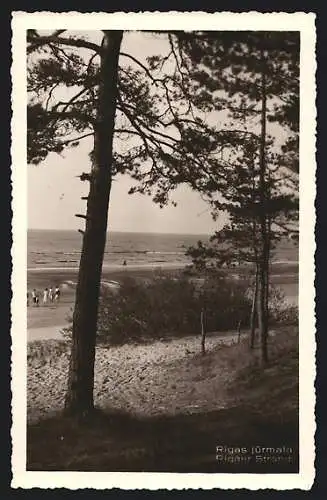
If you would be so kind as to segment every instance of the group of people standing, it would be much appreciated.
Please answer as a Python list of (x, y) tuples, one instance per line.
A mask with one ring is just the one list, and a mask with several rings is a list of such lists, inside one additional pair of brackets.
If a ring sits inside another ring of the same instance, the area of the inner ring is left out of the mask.
[[(60, 289), (57, 285), (56, 287), (45, 288), (43, 292), (42, 301), (45, 306), (48, 302), (52, 303), (55, 302), (59, 302), (61, 291), (60, 293)], [(33, 305), (38, 306), (40, 305), (40, 293), (34, 288), (31, 293), (32, 303)], [(30, 302), (30, 294), (28, 290), (27, 292), (27, 306), (29, 306)]]

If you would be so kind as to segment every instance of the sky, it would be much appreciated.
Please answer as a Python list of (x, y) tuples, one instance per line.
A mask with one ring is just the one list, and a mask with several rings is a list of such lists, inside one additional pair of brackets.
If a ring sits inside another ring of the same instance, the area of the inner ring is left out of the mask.
[[(86, 207), (80, 196), (87, 196), (88, 183), (80, 181), (77, 176), (90, 170), (90, 162), (88, 154), (92, 149), (92, 141), (88, 138), (83, 140), (77, 148), (67, 150), (61, 155), (52, 153), (38, 166), (27, 165), (28, 185), (28, 227), (32, 229), (83, 229), (83, 219), (73, 216), (77, 213), (85, 214)], [(226, 220), (226, 216), (222, 213), (217, 221), (213, 221), (208, 204), (203, 201), (198, 193), (194, 192), (186, 185), (180, 186), (173, 194), (173, 198), (177, 203), (177, 207), (169, 205), (161, 209), (158, 205), (154, 204), (149, 196), (139, 194), (129, 195), (128, 191), (132, 184), (132, 180), (127, 176), (119, 176), (112, 184), (109, 213), (109, 229), (115, 231), (155, 232), (197, 234), (210, 234), (221, 228)], [(168, 41), (163, 37), (137, 32), (129, 32), (124, 34), (121, 51), (131, 54), (145, 64), (147, 56), (157, 54), (166, 54), (169, 49)], [(73, 33), (76, 36), (84, 35), (93, 42), (100, 44), (101, 40), (101, 31)], [(132, 64), (129, 59), (122, 57), (120, 63)], [(56, 96), (65, 101), (71, 94)], [(84, 50), (85, 56), (89, 57), (89, 52)], [(81, 55), (84, 49), (78, 49)], [(224, 121), (226, 116), (221, 116)]]
[[(52, 153), (38, 166), (28, 165), (27, 169), (28, 181), (28, 227), (32, 229), (74, 229), (83, 228), (83, 219), (73, 216), (77, 213), (85, 213), (85, 202), (80, 199), (87, 194), (88, 183), (82, 183), (76, 176), (90, 169), (88, 154), (92, 147), (91, 141), (84, 139), (78, 148), (68, 150), (61, 156)], [(137, 194), (128, 195), (128, 191), (133, 181), (127, 176), (121, 176), (113, 182), (110, 201), (108, 228), (114, 231), (156, 232), (171, 233), (202, 234), (211, 233), (223, 225), (224, 217), (215, 223), (210, 214), (208, 205), (203, 201), (199, 195), (186, 186), (182, 186), (175, 191), (173, 198), (177, 203), (177, 208), (171, 205), (161, 209), (158, 205), (154, 204), (149, 196)], [(144, 62), (147, 55), (166, 52), (168, 47), (166, 40), (135, 32), (125, 35), (122, 44), (121, 51), (130, 53)], [(99, 43), (101, 39), (100, 33), (93, 32), (91, 37), (92, 41)], [(149, 36), (152, 37), (149, 45)]]
[[(83, 228), (84, 220), (73, 216), (77, 213), (85, 214), (86, 204), (80, 197), (87, 195), (88, 182), (80, 182), (77, 176), (88, 169), (84, 167), (89, 163), (87, 154), (88, 150), (86, 144), (77, 150), (67, 152), (64, 159), (54, 154), (49, 155), (46, 161), (37, 166), (28, 165), (28, 227), (32, 229), (74, 229)], [(109, 227), (112, 231), (202, 234), (212, 233), (219, 226), (219, 222), (214, 222), (211, 217), (206, 203), (201, 200), (200, 196), (185, 186), (180, 187), (174, 194), (173, 199), (179, 203), (177, 207), (169, 206), (162, 209), (153, 203), (149, 196), (136, 194), (128, 195), (129, 188), (132, 184), (132, 180), (126, 176), (119, 176), (112, 184), (109, 214)]]

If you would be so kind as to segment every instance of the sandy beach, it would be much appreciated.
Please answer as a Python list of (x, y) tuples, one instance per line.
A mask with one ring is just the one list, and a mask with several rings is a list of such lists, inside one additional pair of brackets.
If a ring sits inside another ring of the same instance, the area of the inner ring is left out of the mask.
[(68, 317), (72, 310), (74, 304), (72, 299), (70, 303), (59, 304), (53, 307), (49, 307), (41, 305), (37, 307), (32, 306), (28, 307), (27, 316), (27, 337), (28, 341), (55, 338), (53, 339), (58, 339), (62, 338), (60, 331), (68, 325)]
[[(41, 299), (39, 307), (30, 304), (27, 310), (27, 335), (28, 341), (55, 338), (55, 339), (62, 338), (60, 332), (68, 323), (68, 317), (72, 314), (75, 297), (75, 285), (77, 281), (78, 272), (78, 268), (66, 267), (58, 267), (44, 268), (27, 268), (27, 282), (28, 290), (38, 289)], [(124, 277), (129, 276), (140, 279), (145, 279), (150, 277), (156, 269), (166, 272), (182, 269), (180, 263), (170, 263), (163, 266), (155, 266), (151, 264), (137, 265), (125, 267), (119, 265), (105, 266), (103, 270), (102, 277), (102, 282), (118, 282)], [(60, 285), (61, 292), (60, 303), (42, 304), (42, 293), (45, 288), (50, 286), (54, 287)]]
[(62, 336), (60, 332), (62, 328), (63, 328), (67, 325), (64, 325), (60, 326), (44, 327), (28, 328), (27, 334), (28, 332), (28, 341), (42, 340), (53, 339), (62, 339)]

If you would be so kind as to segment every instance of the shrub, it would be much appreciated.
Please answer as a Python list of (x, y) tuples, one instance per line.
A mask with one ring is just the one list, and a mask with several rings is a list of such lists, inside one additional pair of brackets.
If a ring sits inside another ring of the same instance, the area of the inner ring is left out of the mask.
[[(99, 308), (97, 339), (99, 343), (112, 345), (130, 342), (142, 342), (160, 338), (188, 335), (200, 332), (200, 316), (202, 308), (206, 308), (206, 331), (235, 329), (240, 318), (244, 326), (248, 320), (251, 303), (245, 293), (246, 287), (244, 283), (237, 284), (223, 278), (202, 280), (200, 284), (194, 280), (190, 279), (183, 275), (169, 276), (160, 273), (155, 275), (153, 279), (147, 282), (138, 281), (132, 278), (125, 278), (121, 283), (121, 287), (117, 290), (103, 289), (100, 297)], [(71, 328), (64, 330), (64, 336), (70, 336)]]
[(197, 316), (197, 303), (193, 285), (185, 279), (175, 279), (157, 275), (151, 282), (139, 282), (131, 278), (127, 278), (122, 282), (119, 290), (115, 292), (106, 289), (101, 295), (99, 306), (98, 327), (98, 340), (105, 343), (116, 344), (130, 341), (135, 342), (158, 338), (167, 332), (173, 335), (177, 333), (181, 335), (188, 333), (190, 325), (195, 323)]
[(286, 300), (285, 295), (281, 289), (277, 287), (272, 286), (270, 292), (269, 309), (270, 319), (270, 323), (276, 325), (280, 324), (287, 325), (298, 325), (298, 307), (295, 305), (290, 303)]
[(207, 329), (220, 331), (232, 329), (235, 329), (240, 320), (243, 328), (249, 326), (251, 303), (247, 292), (248, 288), (246, 281), (227, 280), (229, 279), (222, 277), (218, 279), (207, 279), (202, 290), (202, 302), (206, 305), (207, 315)]
[[(102, 289), (99, 305), (97, 340), (99, 344), (112, 345), (123, 344), (128, 342), (137, 343), (155, 340), (163, 337), (168, 338), (200, 333), (200, 320), (201, 310), (205, 308), (205, 327), (207, 332), (232, 330), (236, 330), (239, 320), (243, 329), (249, 327), (250, 313), (252, 300), (246, 280), (231, 280), (223, 276), (216, 275), (205, 279), (197, 279), (188, 277), (183, 274), (172, 276), (158, 273), (152, 279), (147, 281), (136, 280), (129, 277), (124, 277), (118, 290)], [(293, 323), (293, 310), (285, 306), (284, 298), (278, 290), (274, 290), (272, 296), (271, 309), (271, 323), (284, 322)], [(66, 337), (71, 335), (71, 327), (63, 332)]]

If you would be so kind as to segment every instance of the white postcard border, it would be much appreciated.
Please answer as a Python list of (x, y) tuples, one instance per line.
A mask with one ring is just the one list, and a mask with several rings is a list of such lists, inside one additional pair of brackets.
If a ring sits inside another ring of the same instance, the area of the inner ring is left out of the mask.
[[(316, 426), (314, 413), (315, 399), (314, 385), (315, 375), (315, 290), (314, 285), (315, 217), (315, 133), (316, 129), (315, 84), (316, 63), (315, 58), (315, 15), (311, 13), (230, 13), (226, 12), (210, 14), (203, 12), (183, 13), (179, 12), (109, 13), (82, 14), (77, 12), (65, 13), (40, 12), (34, 13), (14, 12), (12, 23), (13, 34), (12, 41), (12, 137), (13, 237), (12, 256), (13, 260), (12, 283), (13, 295), (11, 308), (12, 312), (12, 441), (13, 447), (12, 458), (13, 488), (61, 488), (78, 489), (83, 488), (106, 489), (114, 488), (129, 489), (232, 489), (245, 488), (253, 490), (271, 488), (278, 490), (293, 489), (310, 489), (314, 479), (314, 435)], [(27, 322), (26, 317), (27, 217), (26, 112), (26, 29), (53, 29), (60, 28), (86, 30), (106, 29), (145, 30), (183, 29), (194, 30), (293, 30), (301, 32), (300, 138), (300, 259), (299, 276), (300, 363), (300, 474), (205, 474), (58, 472), (42, 472), (26, 471), (26, 424)]]

